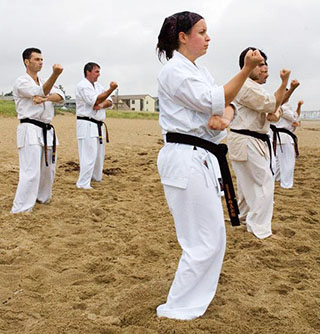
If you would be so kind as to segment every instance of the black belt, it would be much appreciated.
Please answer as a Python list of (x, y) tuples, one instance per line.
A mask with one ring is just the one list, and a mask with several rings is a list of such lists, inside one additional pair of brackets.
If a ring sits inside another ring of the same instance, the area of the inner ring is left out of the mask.
[(205, 149), (216, 156), (218, 160), (221, 172), (227, 207), (232, 226), (240, 226), (239, 216), (238, 218), (239, 211), (231, 176), (226, 156), (228, 150), (227, 145), (223, 144), (217, 145), (209, 141), (200, 138), (195, 136), (178, 133), (166, 133), (166, 141), (170, 143), (177, 143), (195, 146)]
[(278, 138), (280, 146), (281, 151), (282, 150), (281, 145), (281, 141), (279, 133), (282, 132), (288, 134), (292, 138), (294, 142), (294, 146), (296, 155), (296, 157), (299, 157), (298, 143), (298, 139), (296, 135), (289, 130), (285, 128), (279, 128), (274, 125), (270, 125), (270, 127), (273, 131), (273, 146), (276, 151), (277, 139)]
[(47, 131), (51, 129), (53, 129), (53, 144), (52, 159), (52, 163), (55, 163), (56, 147), (56, 139), (55, 130), (53, 126), (53, 125), (32, 119), (26, 118), (22, 119), (20, 119), (20, 123), (30, 123), (42, 128), (43, 134), (44, 146), (45, 158), (45, 162), (46, 166), (48, 166), (47, 149)]
[(109, 142), (109, 138), (108, 131), (106, 124), (102, 121), (97, 120), (93, 118), (82, 116), (77, 116), (77, 119), (80, 120), (84, 120), (92, 122), (96, 124), (97, 124), (98, 129), (99, 141), (101, 145), (103, 143), (102, 138), (102, 125), (104, 125), (106, 130), (106, 140), (107, 144)]
[(261, 140), (267, 143), (268, 149), (269, 149), (270, 161), (270, 169), (273, 175), (274, 175), (274, 173), (272, 167), (272, 151), (271, 146), (270, 139), (268, 135), (245, 129), (235, 130), (237, 129), (230, 129), (230, 131), (241, 134), (250, 136)]

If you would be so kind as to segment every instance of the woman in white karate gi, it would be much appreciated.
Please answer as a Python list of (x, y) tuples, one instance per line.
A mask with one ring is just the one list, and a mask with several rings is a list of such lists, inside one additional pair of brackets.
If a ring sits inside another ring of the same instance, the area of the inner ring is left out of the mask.
[(168, 205), (174, 219), (177, 237), (182, 250), (182, 255), (166, 303), (157, 307), (157, 316), (185, 320), (190, 320), (203, 315), (215, 294), (224, 257), (226, 240), (223, 211), (220, 197), (223, 193), (220, 186), (221, 175), (217, 159), (214, 155), (199, 147), (166, 141), (166, 133), (179, 133), (195, 136), (216, 144), (227, 135), (225, 129), (233, 118), (234, 108), (230, 104), (253, 68), (263, 59), (258, 51), (249, 52), (245, 61), (245, 67), (231, 80), (224, 86), (217, 86), (208, 71), (195, 63), (196, 59), (206, 53), (210, 41), (204, 19), (196, 13), (182, 12), (166, 18), (159, 34), (157, 47), (160, 60), (163, 55), (168, 61), (158, 75), (160, 116), (159, 120), (165, 143), (158, 156), (158, 168)]

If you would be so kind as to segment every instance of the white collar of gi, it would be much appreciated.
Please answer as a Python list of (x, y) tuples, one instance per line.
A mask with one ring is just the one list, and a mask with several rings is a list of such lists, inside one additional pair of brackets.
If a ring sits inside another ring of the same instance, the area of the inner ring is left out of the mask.
[(174, 50), (173, 54), (173, 58), (178, 58), (182, 60), (189, 65), (192, 65), (193, 68), (198, 68), (197, 64), (196, 64), (192, 62), (186, 57), (183, 54), (176, 50)]

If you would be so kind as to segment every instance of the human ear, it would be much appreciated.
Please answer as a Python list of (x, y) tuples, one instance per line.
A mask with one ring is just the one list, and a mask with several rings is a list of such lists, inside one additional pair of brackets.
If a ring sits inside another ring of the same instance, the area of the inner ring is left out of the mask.
[(187, 39), (187, 35), (183, 32), (179, 32), (178, 37), (180, 43), (185, 44)]

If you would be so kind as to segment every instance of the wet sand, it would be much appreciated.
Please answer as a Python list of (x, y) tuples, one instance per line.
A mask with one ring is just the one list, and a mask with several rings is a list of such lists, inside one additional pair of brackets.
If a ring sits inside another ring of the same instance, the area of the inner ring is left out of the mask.
[(165, 300), (177, 266), (180, 250), (176, 240), (173, 222), (165, 201), (156, 166), (157, 155), (162, 143), (157, 121), (141, 120), (107, 119), (111, 140), (107, 147), (103, 182), (93, 184), (93, 190), (78, 190), (75, 186), (79, 170), (74, 115), (58, 115), (54, 121), (59, 140), (57, 171), (52, 200), (49, 205), (36, 204), (32, 213), (15, 215), (9, 214), (18, 181), (18, 155), (16, 147), (16, 118), (1, 118), (0, 159), (0, 203), (1, 207), (0, 226), (0, 333), (101, 334), (200, 334), (215, 333), (276, 334), (315, 334), (320, 332), (320, 207), (318, 203), (320, 192), (320, 121), (304, 121), (298, 132), (301, 157), (297, 160), (294, 189), (285, 190), (276, 185), (272, 237), (262, 241), (245, 232), (245, 227), (232, 228), (227, 221), (227, 250), (216, 296), (203, 317), (193, 321), (180, 321), (156, 318), (155, 307)]

